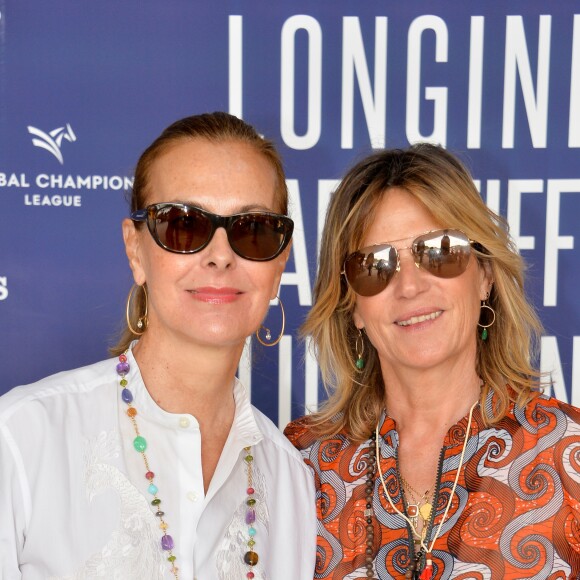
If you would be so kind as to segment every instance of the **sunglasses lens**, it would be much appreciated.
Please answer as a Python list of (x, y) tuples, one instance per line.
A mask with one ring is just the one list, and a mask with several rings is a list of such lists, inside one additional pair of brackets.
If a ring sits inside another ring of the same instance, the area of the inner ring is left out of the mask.
[(159, 241), (165, 248), (178, 252), (194, 252), (204, 245), (208, 240), (212, 231), (212, 224), (206, 216), (194, 208), (189, 208), (177, 205), (168, 205), (159, 207), (155, 216), (155, 231)]
[(362, 296), (373, 296), (383, 291), (386, 287), (394, 275), (397, 269), (397, 253), (394, 247), (390, 245), (378, 245), (360, 250), (350, 255), (346, 260), (344, 264), (344, 270), (347, 281), (353, 290), (358, 294)]
[[(417, 265), (439, 278), (451, 278), (459, 276), (466, 270), (471, 254), (471, 241), (462, 231), (445, 229), (427, 233), (415, 238), (411, 248)], [(368, 297), (378, 294), (385, 289), (396, 272), (398, 264), (398, 253), (394, 246), (387, 244), (364, 248), (350, 255), (344, 263), (344, 273), (350, 287), (359, 295)]]
[(463, 232), (456, 230), (441, 230), (420, 236), (413, 242), (413, 252), (418, 265), (436, 276), (442, 278), (453, 278), (463, 273), (467, 267), (471, 250), (469, 239)]
[(275, 215), (261, 214), (247, 214), (241, 216), (232, 223), (228, 234), (228, 238), (232, 247), (239, 255), (247, 259), (259, 261), (265, 261), (270, 260), (277, 256), (287, 243), (292, 230), (290, 220), (286, 221)]

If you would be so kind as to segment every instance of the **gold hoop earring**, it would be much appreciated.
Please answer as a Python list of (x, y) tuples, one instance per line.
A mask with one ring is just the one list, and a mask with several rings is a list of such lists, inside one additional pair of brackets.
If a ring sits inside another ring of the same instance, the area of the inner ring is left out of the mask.
[(357, 370), (362, 371), (365, 365), (365, 361), (363, 357), (364, 351), (364, 338), (361, 329), (358, 329), (358, 335), (355, 342), (355, 349), (357, 354), (357, 358), (355, 362), (355, 367), (356, 365)]
[[(148, 297), (145, 284), (140, 286), (133, 284), (127, 299), (126, 310), (126, 321), (130, 332), (137, 336), (143, 335), (147, 328), (148, 324)], [(141, 289), (144, 295), (145, 305), (145, 311), (143, 315), (138, 318), (137, 325), (137, 331), (133, 326), (131, 322), (131, 307), (134, 294), (137, 289)]]
[(482, 328), (481, 337), (482, 341), (486, 341), (489, 335), (488, 329), (495, 323), (496, 319), (496, 314), (494, 309), (488, 304), (488, 299), (490, 294), (488, 290), (485, 298), (482, 302), (480, 308), (480, 321), (482, 316), (483, 309), (487, 309), (487, 316), (491, 311), (492, 320), (487, 324), (483, 324), (478, 321), (478, 326)]
[[(282, 322), (281, 330), (278, 336), (274, 341), (270, 342), (272, 337), (270, 329), (262, 325), (260, 327), (255, 333), (257, 340), (263, 345), (267, 347), (271, 347), (277, 345), (280, 341), (284, 333), (285, 325), (285, 313), (282, 301), (278, 295), (278, 299), (281, 310)], [(261, 338), (260, 333), (262, 331), (264, 331), (264, 336), (265, 340)]]

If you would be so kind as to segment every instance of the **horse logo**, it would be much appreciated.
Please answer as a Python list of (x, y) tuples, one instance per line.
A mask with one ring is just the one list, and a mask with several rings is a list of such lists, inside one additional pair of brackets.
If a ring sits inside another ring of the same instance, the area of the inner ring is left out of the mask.
[(63, 156), (60, 148), (63, 140), (64, 139), (72, 143), (72, 142), (76, 141), (76, 136), (71, 127), (67, 122), (66, 127), (61, 127), (53, 130), (47, 133), (35, 127), (31, 126), (27, 127), (29, 133), (35, 137), (32, 140), (33, 145), (37, 147), (42, 148), (48, 151), (57, 158), (62, 166), (64, 162)]

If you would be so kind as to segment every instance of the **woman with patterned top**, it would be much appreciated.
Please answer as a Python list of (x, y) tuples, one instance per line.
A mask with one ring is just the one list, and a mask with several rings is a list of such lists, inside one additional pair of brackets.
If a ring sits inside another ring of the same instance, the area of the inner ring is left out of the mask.
[(290, 424), (286, 432), (316, 476), (318, 535), (315, 579), (455, 579), (580, 578), (580, 410), (541, 394), (541, 378), (532, 363), (542, 326), (524, 295), (523, 263), (502, 220), (485, 206), (468, 172), (454, 156), (437, 146), (422, 144), (403, 150), (386, 150), (372, 154), (349, 171), (331, 200), (324, 232), (314, 306), (303, 329), (313, 339), (323, 377), (331, 395), (320, 412)]

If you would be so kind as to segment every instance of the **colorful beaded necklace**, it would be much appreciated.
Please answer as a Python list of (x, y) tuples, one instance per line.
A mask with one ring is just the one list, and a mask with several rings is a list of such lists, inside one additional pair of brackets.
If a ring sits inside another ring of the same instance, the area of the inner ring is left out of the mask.
[(365, 493), (366, 497), (366, 509), (364, 513), (367, 522), (366, 531), (366, 552), (365, 565), (367, 570), (366, 574), (368, 578), (374, 578), (374, 552), (373, 547), (374, 543), (373, 510), (373, 499), (375, 472), (375, 466), (386, 498), (391, 508), (406, 521), (410, 528), (414, 537), (420, 540), (420, 549), (411, 563), (405, 577), (413, 579), (420, 570), (422, 560), (425, 556), (425, 564), (418, 580), (432, 580), (433, 566), (431, 553), (436, 541), (440, 534), (443, 525), (447, 518), (458, 483), (471, 430), (473, 412), (478, 402), (477, 400), (470, 408), (465, 438), (449, 500), (445, 511), (434, 536), (429, 545), (425, 544), (425, 536), (419, 534), (412, 520), (407, 514), (402, 512), (395, 506), (387, 488), (380, 464), (380, 445), (379, 423), (371, 436)]
[[(121, 397), (127, 406), (126, 413), (132, 424), (136, 435), (133, 441), (133, 447), (141, 454), (146, 471), (145, 477), (149, 482), (148, 491), (153, 497), (151, 504), (155, 510), (155, 516), (159, 518), (160, 523), (159, 527), (162, 531), (161, 542), (161, 547), (168, 555), (167, 559), (170, 564), (170, 570), (175, 579), (179, 580), (179, 569), (176, 564), (177, 556), (173, 553), (175, 546), (173, 538), (166, 532), (169, 526), (164, 518), (165, 514), (160, 508), (161, 500), (158, 496), (158, 488), (154, 482), (155, 474), (150, 468), (146, 452), (147, 446), (147, 441), (140, 433), (136, 419), (137, 410), (133, 405), (133, 393), (127, 388), (128, 382), (126, 377), (130, 370), (126, 354), (121, 354), (116, 369), (117, 373), (120, 377)], [(253, 457), (251, 453), (251, 447), (244, 447), (245, 454), (244, 459), (246, 465), (247, 485), (246, 511), (245, 522), (248, 526), (248, 539), (247, 543), (248, 550), (244, 555), (244, 562), (249, 566), (249, 570), (246, 574), (246, 578), (250, 580), (254, 578), (253, 567), (257, 565), (259, 558), (254, 549), (256, 543), (255, 538), (257, 532), (254, 526), (256, 519), (256, 506), (257, 502), (253, 485)]]

